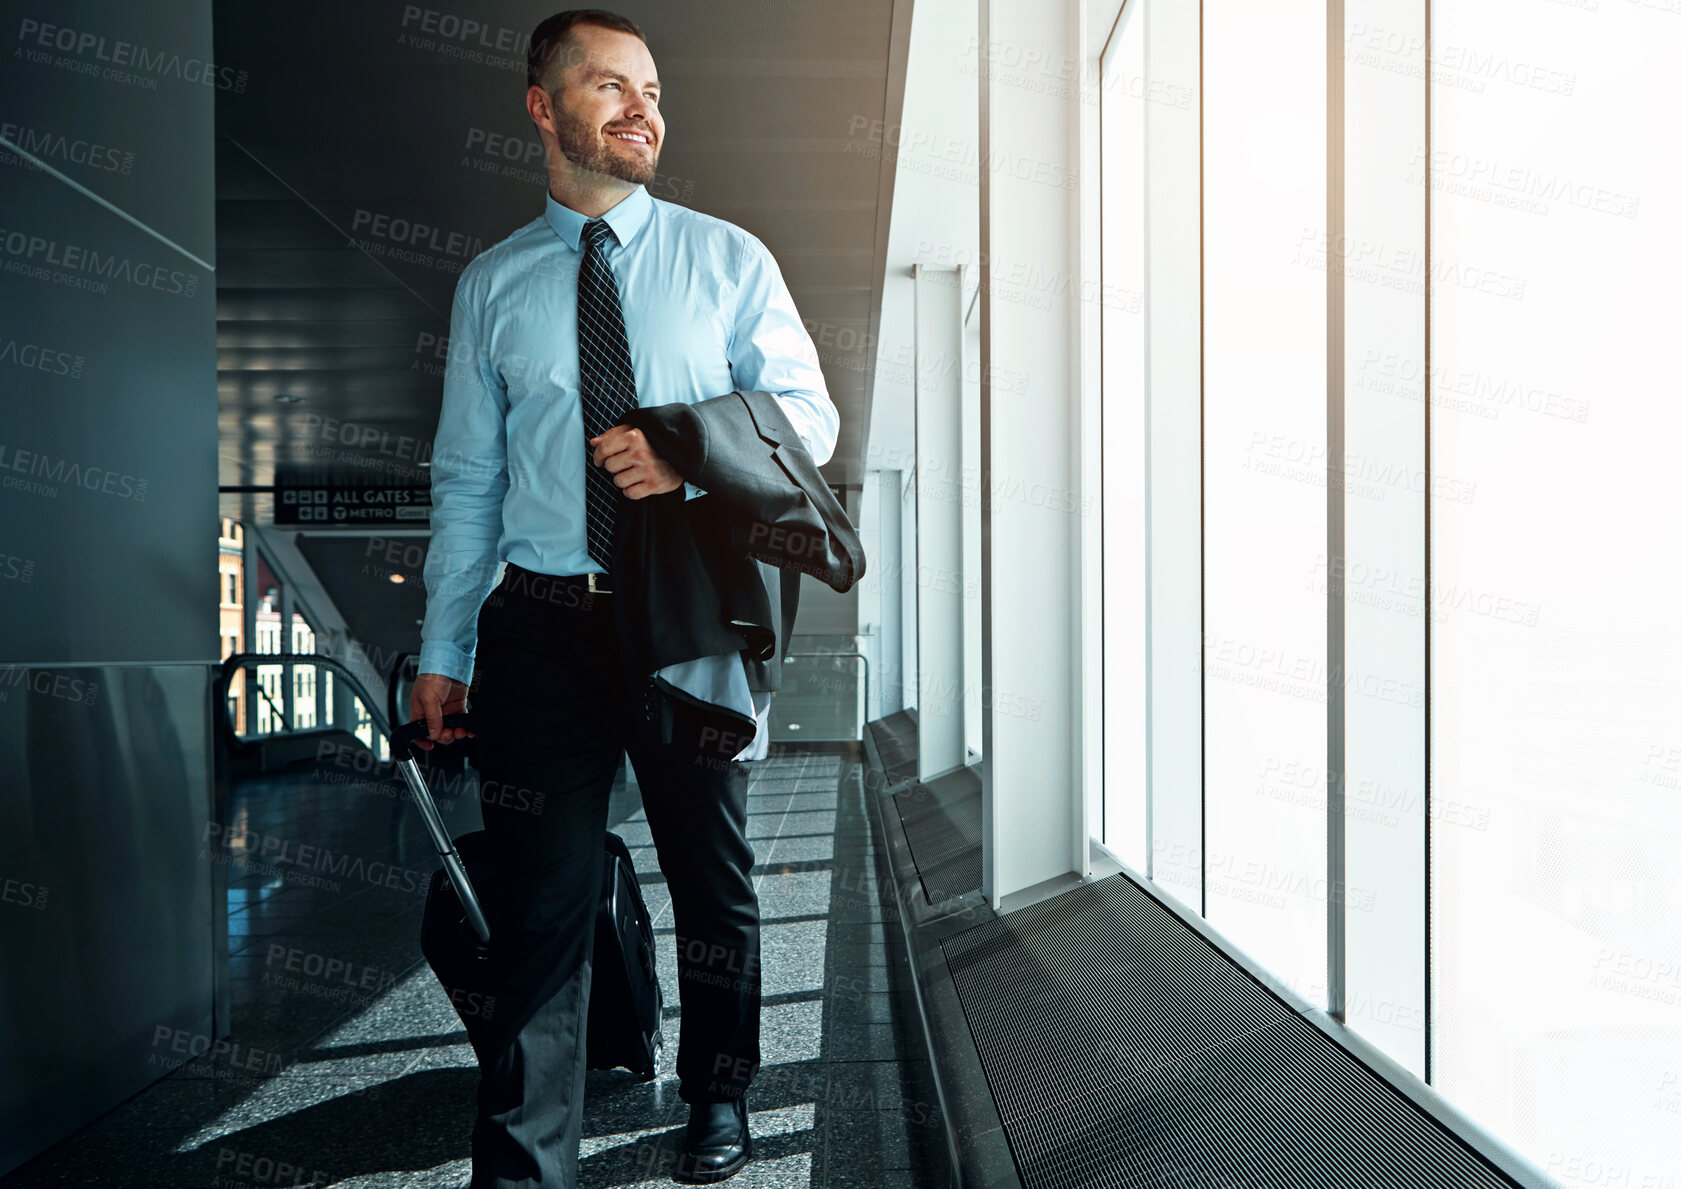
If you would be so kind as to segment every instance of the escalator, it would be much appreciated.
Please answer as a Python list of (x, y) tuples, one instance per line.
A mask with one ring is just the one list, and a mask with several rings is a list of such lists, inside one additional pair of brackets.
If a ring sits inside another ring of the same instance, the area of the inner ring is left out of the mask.
[[(415, 677), (417, 653), (398, 653), (389, 667), (385, 689), (375, 692), (341, 659), (317, 653), (285, 654), (235, 652), (223, 661), (214, 686), (219, 741), (231, 777), (274, 771), (344, 752), (355, 754), (361, 767), (390, 764), (389, 737), (395, 723), (405, 722), (409, 692)], [(458, 772), (472, 753), (471, 740), (465, 740), (433, 757), (432, 767)]]

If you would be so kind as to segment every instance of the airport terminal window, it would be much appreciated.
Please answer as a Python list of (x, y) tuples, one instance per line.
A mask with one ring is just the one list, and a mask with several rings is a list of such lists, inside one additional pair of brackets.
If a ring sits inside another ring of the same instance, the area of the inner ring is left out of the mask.
[[(1681, 436), (1681, 409), (1651, 382), (1668, 371), (1668, 277), (1650, 264), (1681, 254), (1681, 181), (1666, 160), (1652, 165), (1653, 122), (1680, 102), (1681, 24), (1654, 7), (1435, 3), (1427, 55), (1422, 3), (1376, 27), (1360, 4), (1344, 13), (1343, 240), (1328, 227), (1324, 5), (1205, 0), (1201, 29), (1201, 366), (1203, 697), (1207, 918), (1307, 1000), (1326, 1006), (1334, 979), (1344, 979), (1343, 1019), (1560, 1184), (1662, 1184), (1681, 1159), (1681, 779), (1681, 630), (1673, 626), (1676, 577), (1665, 512), (1681, 502), (1672, 444)], [(1106, 91), (1101, 112), (1102, 265), (1106, 287), (1143, 276), (1143, 331), (1105, 310), (1102, 341), (1105, 545), (1105, 842), (1120, 852), (1137, 741), (1124, 719), (1137, 689), (1122, 642), (1139, 616), (1126, 559), (1142, 555), (1133, 508), (1158, 490), (1135, 491), (1128, 463), (1150, 451), (1162, 396), (1152, 298), (1169, 269), (1151, 224), (1154, 114), (1136, 122)], [(1327, 947), (1327, 690), (1345, 687), (1348, 953)], [(1330, 569), (1342, 565), (1346, 668), (1329, 669), (1326, 609)], [(1341, 334), (1344, 456), (1330, 456), (1327, 348)], [(1327, 556), (1331, 475), (1341, 474), (1345, 558)], [(1124, 17), (1101, 60), (1106, 79), (1136, 60)], [(1330, 269), (1342, 270), (1343, 305), (1326, 304)], [(1148, 11), (1129, 0), (1140, 38)], [(1152, 801), (1151, 850), (1163, 826)]]
[[(293, 708), (294, 730), (307, 730), (328, 724), (329, 719), (323, 713), (317, 694), (317, 666), (308, 664), (294, 664), (292, 668), (293, 678)], [(313, 654), (316, 650), (316, 633), (302, 614), (294, 611), (292, 615), (290, 652), (301, 655)]]
[(1324, 264), (1309, 250), (1325, 219), (1325, 4), (1307, 0), (1255, 4), (1239, 0), (1207, 0), (1203, 7), (1204, 239), (1204, 602), (1206, 916), (1236, 944), (1313, 1002), (1324, 1005), (1326, 960), (1325, 597), (1313, 587), (1326, 539), (1326, 289)]
[(368, 748), (373, 749), (375, 729), (372, 718), (367, 709), (359, 698), (352, 698), (353, 727), (351, 732)]
[[(281, 604), (281, 585), (259, 551), (254, 551), (256, 560), (258, 603), (254, 613), (254, 638), (250, 651), (265, 655), (279, 655), (282, 651)], [(263, 664), (255, 667), (255, 685), (251, 703), (254, 708), (254, 735), (264, 735), (285, 730), (284, 666), (280, 664)]]
[[(981, 528), (982, 524), (980, 490), (980, 386), (981, 366), (979, 302), (965, 301), (962, 437), (962, 570), (964, 577), (963, 669), (966, 689), (978, 689), (983, 671), (982, 654)], [(963, 700), (966, 751), (972, 764), (984, 752), (983, 698), (966, 695)], [(964, 270), (965, 293), (974, 285), (977, 269), (972, 264)]]
[(281, 585), (259, 550), (255, 552), (257, 571), (257, 584), (258, 604), (255, 614), (255, 638), (251, 651), (264, 654), (278, 654), (282, 651), (281, 626)]
[[(1101, 301), (1102, 430), (1103, 678), (1103, 791), (1101, 820), (1093, 825), (1100, 841), (1137, 871), (1147, 871), (1146, 809), (1145, 516), (1145, 433), (1148, 386), (1143, 304), (1120, 299)], [(1145, 139), (1144, 60), (1145, 0), (1127, 0), (1102, 60), (1101, 129), (1102, 279), (1107, 294), (1143, 294), (1145, 287), (1144, 143)]]
[[(1426, 191), (1420, 175), (1419, 152), (1426, 139), (1425, 10), (1419, 3), (1384, 7), (1381, 38), (1374, 37), (1375, 10), (1349, 7), (1343, 32), (1354, 41), (1343, 55), (1341, 231), (1313, 248), (1340, 267), (1341, 293), (1329, 292), (1331, 327), (1341, 323), (1341, 391), (1328, 394), (1342, 408), (1341, 489), (1327, 489), (1328, 502), (1341, 495), (1343, 533), (1335, 561), (1328, 542), (1313, 582), (1315, 594), (1331, 598), (1333, 577), (1341, 580), (1343, 680), (1330, 687), (1341, 695), (1326, 716), (1341, 727), (1343, 897), (1339, 907), (1342, 938), (1340, 1010), (1346, 1025), (1419, 1077), (1426, 1077), (1427, 955), (1425, 623), (1425, 409), (1421, 379), (1426, 352), (1424, 282)], [(1374, 54), (1366, 47), (1374, 38), (1391, 50)]]
[(1681, 174), (1661, 147), (1681, 101), (1681, 18), (1656, 6), (1621, 4), (1588, 8), (1486, 0), (1436, 4), (1431, 146), (1432, 514), (1431, 764), (1434, 1083), (1450, 1099), (1564, 1185), (1673, 1185), (1681, 1162), (1681, 631), (1677, 626), (1674, 515), (1681, 493), (1674, 457), (1681, 417), (1673, 392), (1674, 276), (1656, 264), (1681, 257)]
[[(220, 660), (244, 651), (246, 626), (243, 589), (245, 569), (243, 525), (225, 516), (221, 521), (218, 540), (218, 619), (222, 644)], [(249, 675), (242, 670), (231, 676), (228, 688), (229, 716), (237, 733), (244, 734), (246, 730), (246, 685)]]

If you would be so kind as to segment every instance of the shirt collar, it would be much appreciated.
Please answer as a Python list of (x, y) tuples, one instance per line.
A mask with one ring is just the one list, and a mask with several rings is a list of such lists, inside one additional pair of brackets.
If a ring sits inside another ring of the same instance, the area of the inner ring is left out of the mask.
[[(601, 216), (606, 221), (621, 245), (626, 245), (652, 215), (652, 200), (645, 187), (639, 184), (632, 192)], [(552, 195), (545, 190), (545, 219), (562, 241), (575, 251), (579, 249), (582, 229), (590, 218), (556, 201)]]

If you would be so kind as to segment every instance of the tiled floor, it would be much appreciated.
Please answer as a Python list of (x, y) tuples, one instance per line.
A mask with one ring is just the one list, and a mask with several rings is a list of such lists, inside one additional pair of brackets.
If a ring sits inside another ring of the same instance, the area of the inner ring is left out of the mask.
[[(157, 1061), (170, 1075), (5, 1179), (0, 1186), (233, 1187), (246, 1185), (453, 1186), (465, 1184), (476, 1071), (459, 1022), (417, 950), (421, 896), (435, 861), (399, 785), (324, 764), (308, 771), (247, 781), (237, 790), (231, 821), (251, 856), (229, 863), (232, 1032), (219, 1052), (193, 1060), (160, 1042)], [(763, 925), (762, 1069), (749, 1098), (756, 1161), (727, 1183), (737, 1187), (825, 1186), (889, 1189), (940, 1184), (942, 1125), (900, 967), (883, 929), (897, 929), (891, 891), (879, 883), (859, 763), (834, 756), (781, 754), (753, 765), (750, 818)], [(641, 1084), (622, 1071), (590, 1073), (580, 1180), (586, 1186), (663, 1185), (688, 1112), (675, 1093), (674, 1048), (665, 1050), (660, 1078)], [(612, 819), (631, 848), (655, 924), (671, 1046), (678, 1036), (674, 946), (669, 904), (634, 787), (620, 779)], [(471, 776), (444, 783), (452, 829), (471, 829), (476, 807)]]

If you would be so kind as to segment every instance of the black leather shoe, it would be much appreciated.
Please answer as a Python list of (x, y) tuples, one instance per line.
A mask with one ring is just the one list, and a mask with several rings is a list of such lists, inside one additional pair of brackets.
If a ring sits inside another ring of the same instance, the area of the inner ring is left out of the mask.
[(683, 1183), (708, 1183), (723, 1180), (740, 1171), (749, 1162), (751, 1151), (746, 1100), (744, 1096), (730, 1101), (692, 1104), (689, 1122), (675, 1164), (673, 1179)]

